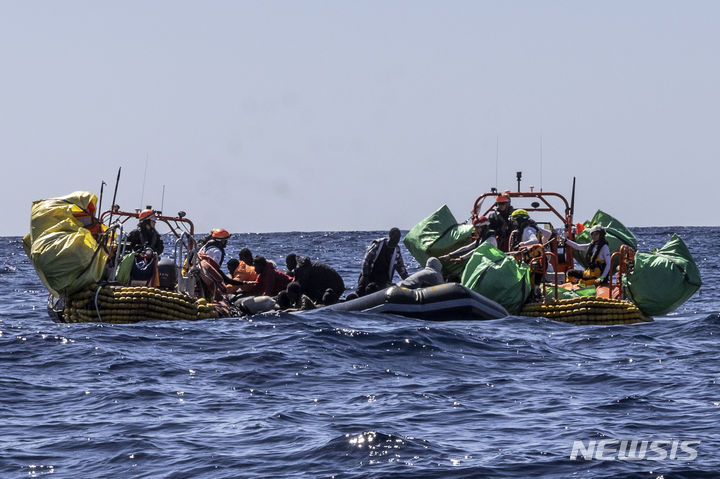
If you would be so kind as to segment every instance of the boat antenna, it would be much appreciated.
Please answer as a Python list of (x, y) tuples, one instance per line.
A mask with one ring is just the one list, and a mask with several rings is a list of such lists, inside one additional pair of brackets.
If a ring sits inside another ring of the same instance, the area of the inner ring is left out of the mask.
[(144, 173), (142, 187), (140, 205), (143, 205), (144, 196), (144, 192), (146, 183), (146, 178), (148, 162), (148, 154), (146, 154)]
[(98, 217), (102, 212), (102, 204), (104, 187), (107, 183), (103, 180), (101, 183), (100, 197), (99, 199), (97, 211)]
[(542, 183), (543, 177), (543, 137), (541, 134), (541, 140), (540, 161), (540, 190), (542, 193), (543, 189), (543, 185)]
[(498, 173), (499, 153), (499, 135), (497, 135), (496, 138), (496, 162), (495, 167), (496, 165), (495, 185), (496, 190), (498, 186)]
[(571, 197), (570, 214), (571, 218), (574, 217), (575, 196), (576, 177), (573, 177), (573, 180)]
[(121, 174), (121, 167), (119, 167), (118, 171), (115, 185), (113, 198), (111, 207), (111, 211), (108, 223), (108, 227), (112, 224), (112, 220), (113, 212), (115, 211), (116, 203), (116, 198), (118, 187), (119, 182)]
[(165, 186), (164, 184), (162, 188), (162, 193), (161, 208), (160, 210), (161, 212), (164, 211), (164, 202), (165, 190)]

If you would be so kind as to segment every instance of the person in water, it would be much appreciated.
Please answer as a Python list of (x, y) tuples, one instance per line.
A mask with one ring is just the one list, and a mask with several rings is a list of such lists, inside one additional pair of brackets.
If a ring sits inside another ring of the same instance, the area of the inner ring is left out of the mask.
[(358, 281), (357, 293), (360, 297), (369, 293), (368, 286), (372, 284), (372, 290), (378, 290), (383, 289), (393, 284), (392, 279), (396, 271), (402, 279), (408, 278), (408, 274), (403, 261), (399, 245), (401, 233), (398, 228), (393, 227), (389, 232), (388, 238), (380, 238), (373, 241), (366, 251), (363, 261), (361, 274)]
[(442, 274), (442, 265), (439, 259), (431, 256), (426, 263), (426, 267), (408, 276), (408, 277), (397, 283), (398, 286), (411, 289), (421, 288), (438, 285), (444, 283), (444, 280)]
[(584, 271), (574, 269), (567, 272), (567, 277), (571, 280), (582, 280), (586, 283), (593, 283), (596, 285), (607, 284), (609, 280), (609, 274), (611, 266), (611, 254), (609, 246), (606, 239), (606, 230), (600, 225), (595, 225), (589, 230), (592, 238), (591, 243), (585, 244), (580, 244), (565, 238), (565, 243), (575, 249), (582, 251), (586, 251), (585, 261), (588, 266)]
[(486, 216), (474, 217), (473, 220), (474, 234), (473, 232), (474, 241), (467, 245), (461, 247), (452, 252), (442, 256), (438, 259), (454, 262), (466, 262), (472, 255), (477, 247), (485, 241), (497, 249), (498, 245), (494, 231), (489, 229), (490, 221)]
[(331, 289), (336, 293), (338, 297), (344, 293), (345, 289), (345, 285), (341, 276), (331, 267), (319, 262), (313, 262), (307, 257), (301, 257), (297, 259), (297, 265), (294, 271), (294, 281), (298, 282), (302, 288), (302, 292), (307, 295), (315, 302), (321, 302), (324, 295), (327, 289)]
[(497, 247), (504, 252), (510, 251), (509, 244), (509, 238), (512, 230), (510, 216), (514, 210), (511, 203), (509, 194), (504, 193), (496, 197), (495, 210), (489, 214), (489, 229), (495, 232), (497, 236)]
[(129, 249), (134, 252), (145, 253), (149, 250), (158, 255), (162, 254), (164, 247), (163, 241), (160, 235), (155, 228), (157, 218), (156, 214), (153, 210), (147, 209), (141, 212), (138, 217), (139, 221), (136, 229), (130, 232), (127, 239)]

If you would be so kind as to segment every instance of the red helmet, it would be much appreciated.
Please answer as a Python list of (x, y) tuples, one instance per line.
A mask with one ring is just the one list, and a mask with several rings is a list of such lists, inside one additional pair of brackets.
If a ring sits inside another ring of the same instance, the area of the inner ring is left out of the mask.
[(146, 209), (141, 212), (140, 212), (138, 216), (139, 220), (156, 220), (156, 215), (154, 211), (150, 209)]
[(225, 229), (221, 228), (216, 228), (211, 230), (211, 235), (213, 238), (220, 239), (227, 239), (231, 236), (229, 232)]
[(477, 227), (489, 225), (490, 223), (489, 219), (485, 216), (479, 216), (481, 217), (477, 217), (473, 218), (473, 226)]
[(510, 197), (504, 194), (496, 197), (496, 203), (501, 203), (510, 202)]

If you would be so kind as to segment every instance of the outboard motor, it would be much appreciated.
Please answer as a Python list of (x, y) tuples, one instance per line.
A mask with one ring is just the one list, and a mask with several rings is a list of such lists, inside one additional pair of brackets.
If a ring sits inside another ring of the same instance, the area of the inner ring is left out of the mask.
[(177, 283), (177, 272), (175, 263), (172, 259), (164, 258), (158, 262), (158, 266), (159, 288), (166, 290), (174, 290)]

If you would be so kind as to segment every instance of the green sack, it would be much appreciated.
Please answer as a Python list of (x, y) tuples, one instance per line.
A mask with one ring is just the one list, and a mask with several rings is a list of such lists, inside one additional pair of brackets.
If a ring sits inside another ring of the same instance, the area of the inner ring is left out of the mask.
[[(438, 257), (444, 255), (472, 242), (473, 226), (469, 225), (458, 224), (447, 205), (443, 206), (416, 225), (408, 232), (403, 241), (408, 250), (421, 266), (425, 265), (429, 257)], [(443, 275), (461, 274), (464, 264), (456, 262), (443, 261)]]
[(462, 275), (462, 284), (476, 292), (502, 305), (511, 314), (518, 314), (532, 291), (530, 279), (530, 269), (527, 264), (519, 262), (485, 241), (475, 251), (467, 263)]
[[(604, 227), (606, 231), (606, 238), (611, 254), (619, 251), (622, 245), (627, 245), (636, 250), (637, 248), (637, 240), (633, 233), (628, 229), (618, 220), (605, 212), (598, 210), (590, 221), (586, 221), (584, 225), (586, 229), (576, 237), (575, 242), (583, 244), (591, 243), (592, 239), (589, 230), (593, 225), (600, 225)], [(587, 268), (586, 255), (585, 251), (574, 250), (574, 259), (585, 268)], [(616, 265), (617, 261), (615, 261), (614, 266)]]
[(130, 276), (135, 260), (136, 252), (131, 252), (123, 257), (122, 261), (120, 263), (117, 267), (116, 274), (116, 281), (121, 284), (125, 285), (129, 284)]
[(680, 237), (674, 234), (668, 242), (661, 248), (650, 253), (636, 253), (634, 269), (623, 279), (623, 287), (625, 295), (634, 302), (643, 313), (648, 316), (664, 315), (674, 310), (686, 301), (698, 290), (702, 283), (698, 269), (687, 247)]

